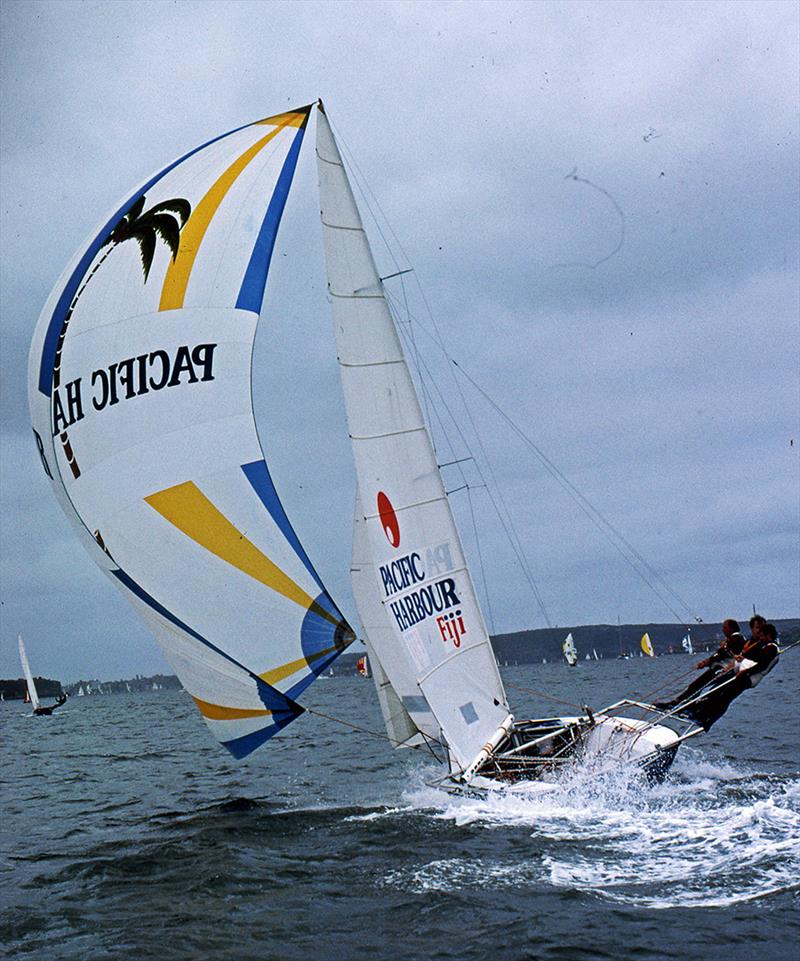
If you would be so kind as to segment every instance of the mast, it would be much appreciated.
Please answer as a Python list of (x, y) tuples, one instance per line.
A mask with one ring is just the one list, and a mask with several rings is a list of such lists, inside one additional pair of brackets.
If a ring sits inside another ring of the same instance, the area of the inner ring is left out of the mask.
[[(325, 113), (320, 104), (317, 127), (317, 148), (322, 222), (329, 290), (347, 418), (374, 576), (371, 589), (379, 599), (392, 632), (382, 630), (369, 639), (391, 683), (403, 691), (411, 674), (419, 707), (428, 704), (451, 752), (451, 764), (464, 771), (510, 718), (507, 701), (415, 389), (339, 151)], [(400, 671), (390, 663), (391, 648), (399, 643), (406, 655)]]

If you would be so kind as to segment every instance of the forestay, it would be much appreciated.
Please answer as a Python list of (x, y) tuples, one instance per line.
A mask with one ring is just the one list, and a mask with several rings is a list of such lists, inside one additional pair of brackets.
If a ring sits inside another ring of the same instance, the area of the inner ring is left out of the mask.
[(215, 736), (238, 757), (247, 754), (303, 711), (295, 699), (352, 639), (352, 632), (326, 591), (286, 516), (257, 438), (251, 403), (251, 357), (273, 246), (311, 108), (298, 109), (242, 127), (190, 151), (137, 188), (101, 224), (65, 271), (42, 312), (32, 345), (29, 366), (32, 420), (43, 467), (92, 555), (144, 617)]
[[(465, 769), (509, 716), (507, 702), (419, 404), (341, 158), (324, 112), (318, 111), (317, 146), (323, 231), (329, 286), (346, 410), (374, 573), (372, 589), (385, 608), (380, 630), (369, 633), (372, 647), (408, 713), (419, 728), (427, 706), (431, 710), (451, 752), (453, 764)], [(411, 678), (417, 690), (409, 692)]]

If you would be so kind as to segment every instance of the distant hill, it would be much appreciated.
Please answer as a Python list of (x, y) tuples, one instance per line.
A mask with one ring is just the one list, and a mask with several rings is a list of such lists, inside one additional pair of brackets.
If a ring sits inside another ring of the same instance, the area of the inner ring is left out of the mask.
[[(572, 634), (581, 659), (595, 650), (600, 658), (616, 658), (622, 653), (637, 655), (640, 650), (640, 638), (647, 631), (657, 655), (682, 653), (681, 642), (686, 633), (685, 625), (648, 623), (629, 625), (587, 625), (537, 629), (494, 635), (490, 639), (498, 661), (502, 665), (551, 662), (562, 658), (562, 644), (568, 632)], [(71, 696), (122, 693), (132, 693), (163, 690), (179, 690), (183, 687), (175, 675), (158, 675), (111, 681), (83, 680), (64, 686), (62, 690)], [(696, 653), (716, 649), (722, 637), (721, 628), (719, 624), (698, 624), (691, 627), (691, 639)], [(356, 643), (354, 651), (343, 654), (335, 661), (327, 673), (332, 677), (356, 675), (356, 660), (364, 654), (363, 645)], [(774, 620), (781, 642), (784, 646), (800, 639), (800, 618)], [(26, 687), (24, 678), (0, 681), (0, 691), (6, 700), (24, 699)], [(58, 697), (62, 692), (61, 681), (37, 677), (35, 681), (39, 695), (44, 699)]]
[[(491, 641), (500, 664), (531, 663), (556, 660), (562, 657), (562, 644), (567, 634), (571, 632), (581, 658), (595, 650), (602, 658), (615, 658), (621, 654), (639, 654), (642, 634), (648, 632), (656, 654), (682, 653), (681, 642), (687, 632), (685, 625), (648, 623), (629, 625), (592, 625), (537, 629), (493, 636)], [(691, 638), (695, 652), (716, 649), (722, 637), (721, 627), (717, 624), (698, 624), (691, 627)], [(782, 643), (787, 644), (800, 637), (800, 618), (774, 621)]]
[[(24, 700), (27, 692), (27, 685), (24, 678), (16, 679), (0, 679), (0, 692), (4, 700)], [(62, 693), (62, 686), (60, 681), (35, 676), (34, 681), (40, 699), (58, 698)]]

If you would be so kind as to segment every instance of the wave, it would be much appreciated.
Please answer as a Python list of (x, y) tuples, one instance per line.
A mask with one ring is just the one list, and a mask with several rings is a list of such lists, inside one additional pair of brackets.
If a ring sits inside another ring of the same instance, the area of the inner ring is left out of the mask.
[(469, 887), (485, 884), (541, 886), (592, 895), (613, 902), (651, 908), (724, 906), (797, 890), (800, 873), (800, 781), (787, 778), (765, 777), (688, 752), (675, 767), (674, 778), (652, 787), (622, 771), (596, 778), (574, 770), (546, 793), (501, 792), (485, 797), (454, 796), (424, 785), (413, 786), (404, 798), (415, 811), (465, 827), (528, 833), (529, 853), (509, 862), (464, 858), (433, 861), (385, 878), (385, 883), (420, 890)]

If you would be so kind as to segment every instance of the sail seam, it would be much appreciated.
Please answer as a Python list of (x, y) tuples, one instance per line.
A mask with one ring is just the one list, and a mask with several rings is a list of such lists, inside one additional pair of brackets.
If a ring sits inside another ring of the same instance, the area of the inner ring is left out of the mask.
[[(402, 506), (394, 506), (395, 514), (416, 507), (434, 503), (441, 501), (446, 500), (446, 495), (415, 502)], [(365, 514), (365, 520), (375, 519), (380, 517), (380, 514)], [(458, 570), (465, 570), (463, 567)]]
[(344, 170), (344, 164), (338, 161), (328, 159), (322, 156), (317, 149), (315, 152), (318, 159), (327, 164), (340, 167)]
[(329, 288), (328, 293), (333, 297), (339, 299), (385, 299), (383, 294), (360, 294), (356, 293), (350, 294), (337, 293)]
[(366, 435), (349, 435), (352, 440), (365, 440), (378, 439), (387, 437), (396, 436), (422, 431), (426, 429), (424, 424), (415, 427), (389, 432)]
[(432, 667), (429, 671), (418, 679), (418, 684), (420, 687), (435, 673), (455, 658), (475, 649), (483, 647), (486, 642), (486, 638), (475, 642), (468, 646), (464, 646), (450, 654), (437, 664)]
[(395, 360), (377, 361), (358, 363), (349, 363), (339, 359), (339, 365), (348, 368), (356, 368), (377, 367), (391, 365), (402, 364), (406, 363), (403, 357)]
[(331, 229), (360, 232), (364, 233), (364, 229), (362, 225), (353, 226), (339, 225), (328, 222), (321, 218), (322, 225)]

